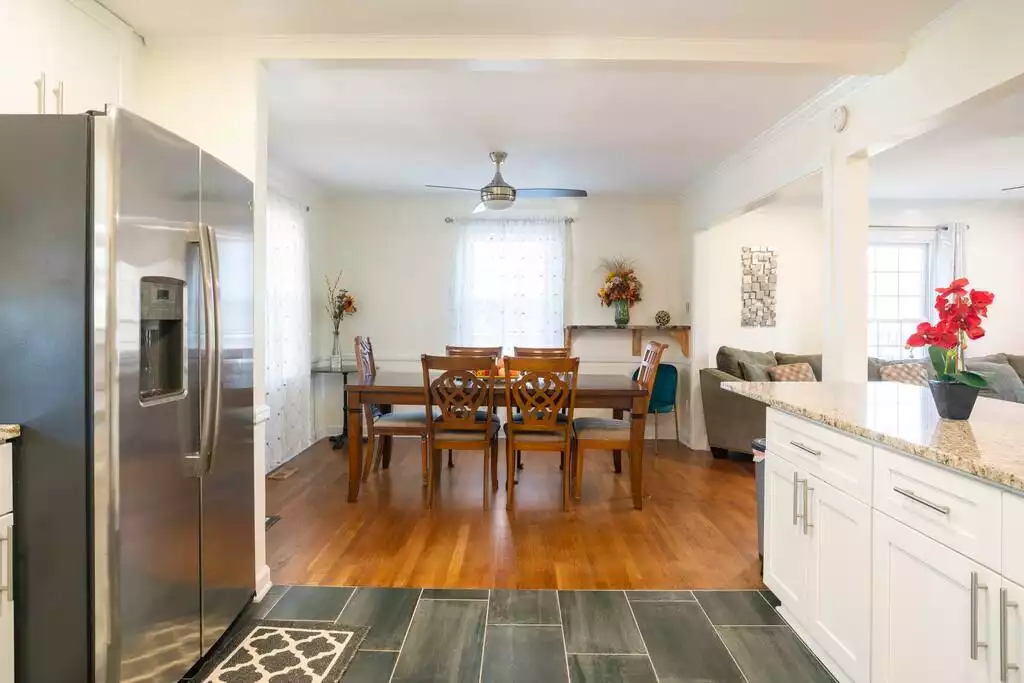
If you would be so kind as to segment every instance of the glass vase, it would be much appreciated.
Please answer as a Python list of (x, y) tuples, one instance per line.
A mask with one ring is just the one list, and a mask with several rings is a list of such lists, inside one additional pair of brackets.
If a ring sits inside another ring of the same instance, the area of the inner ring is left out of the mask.
[(330, 360), (330, 366), (332, 371), (340, 371), (342, 366), (342, 358), (341, 351), (339, 330), (336, 327), (333, 332), (332, 350)]
[(618, 300), (614, 302), (614, 322), (616, 327), (623, 328), (629, 324), (630, 319), (629, 302), (624, 300)]

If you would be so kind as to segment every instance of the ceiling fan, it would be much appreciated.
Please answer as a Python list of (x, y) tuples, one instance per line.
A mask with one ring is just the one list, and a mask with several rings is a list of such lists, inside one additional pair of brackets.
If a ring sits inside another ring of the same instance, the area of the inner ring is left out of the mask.
[(1018, 185), (1020, 186), (1016, 186), (1004, 188), (1001, 190), (1004, 192), (1024, 189), (1024, 185)]
[(434, 185), (427, 185), (428, 188), (478, 192), (480, 197), (480, 203), (474, 210), (474, 214), (487, 210), (504, 210), (510, 208), (515, 202), (518, 197), (541, 198), (560, 198), (564, 197), (583, 198), (588, 196), (587, 191), (576, 189), (546, 188), (524, 188), (518, 189), (508, 184), (501, 175), (501, 166), (507, 158), (507, 154), (502, 151), (495, 151), (490, 153), (490, 158), (496, 167), (495, 174), (488, 184), (479, 189)]

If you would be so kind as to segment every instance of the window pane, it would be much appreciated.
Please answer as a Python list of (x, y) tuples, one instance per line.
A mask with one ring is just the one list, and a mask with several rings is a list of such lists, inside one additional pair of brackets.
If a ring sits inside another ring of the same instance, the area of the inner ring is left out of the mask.
[(919, 296), (899, 296), (899, 318), (912, 320), (916, 319), (920, 320), (924, 320), (923, 299)]
[(868, 322), (868, 337), (869, 345), (877, 345), (878, 341), (878, 322)]
[(924, 285), (923, 274), (919, 273), (910, 273), (902, 272), (898, 275), (899, 289), (900, 295), (915, 295), (920, 296), (924, 294)]
[(876, 298), (875, 313), (875, 317), (880, 320), (894, 320), (899, 318), (899, 298), (894, 296), (880, 296)]
[(898, 269), (903, 272), (923, 272), (925, 267), (925, 255), (928, 247), (921, 245), (914, 245), (912, 246), (901, 246), (899, 249), (899, 264)]
[(878, 323), (878, 343), (881, 345), (886, 345), (903, 346), (903, 341), (901, 338), (901, 327), (900, 323)]
[(899, 288), (900, 281), (898, 273), (879, 273), (874, 276), (876, 287), (876, 293), (880, 295), (888, 295), (895, 296), (900, 293)]
[(896, 272), (899, 268), (899, 247), (885, 245), (887, 246), (877, 246), (873, 247), (875, 251), (875, 271), (881, 271)]

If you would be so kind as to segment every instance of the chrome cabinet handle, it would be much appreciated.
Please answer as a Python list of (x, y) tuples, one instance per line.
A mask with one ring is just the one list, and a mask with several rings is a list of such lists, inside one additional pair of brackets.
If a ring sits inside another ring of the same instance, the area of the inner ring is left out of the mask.
[(950, 508), (930, 501), (917, 495), (914, 491), (894, 486), (893, 491), (915, 502), (944, 515), (950, 515)]
[(803, 531), (805, 535), (809, 535), (809, 529), (815, 526), (811, 519), (812, 497), (814, 490), (815, 489), (808, 486), (808, 480), (804, 480), (804, 506)]
[(37, 89), (37, 114), (46, 114), (46, 76), (44, 72), (41, 72), (39, 78), (34, 81)]
[(209, 242), (210, 264), (212, 279), (213, 301), (213, 314), (215, 330), (214, 338), (215, 344), (214, 364), (215, 376), (214, 384), (212, 432), (209, 447), (206, 473), (210, 473), (213, 468), (221, 424), (222, 402), (222, 388), (223, 344), (221, 324), (221, 293), (219, 275), (219, 253), (215, 231), (210, 225), (203, 225)]
[[(798, 473), (794, 472), (793, 479), (793, 525), (797, 526), (799, 519), (806, 519), (806, 508), (802, 514), (799, 512), (800, 486), (802, 484), (806, 485), (807, 479), (800, 479)], [(806, 497), (805, 499), (805, 506), (806, 504)]]
[(6, 598), (8, 602), (13, 602), (14, 598), (14, 525), (7, 526), (7, 533), (5, 537), (0, 537), (0, 544), (6, 544), (7, 572), (4, 583), (0, 584), (0, 593), (6, 594)]
[(791, 445), (806, 453), (807, 453), (816, 457), (821, 457), (821, 451), (813, 449), (800, 442), (794, 441), (790, 441)]
[(987, 586), (980, 583), (978, 572), (971, 572), (970, 583), (970, 658), (976, 661), (978, 658), (978, 652), (979, 648), (988, 648), (988, 643), (978, 640), (979, 602), (978, 592), (983, 591), (987, 591)]
[(1008, 612), (1010, 608), (1017, 609), (1018, 603), (1008, 600), (1008, 592), (1006, 588), (1000, 588), (1000, 682), (1007, 683), (1010, 670), (1017, 671), (1019, 668), (1018, 664), (1009, 662), (1009, 625)]

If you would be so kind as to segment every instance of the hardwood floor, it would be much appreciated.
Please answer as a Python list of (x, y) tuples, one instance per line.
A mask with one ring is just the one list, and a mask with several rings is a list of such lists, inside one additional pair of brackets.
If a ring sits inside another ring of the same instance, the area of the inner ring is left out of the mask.
[(558, 454), (525, 453), (514, 516), (504, 510), (504, 491), (496, 494), (491, 511), (482, 510), (482, 464), (479, 452), (455, 453), (456, 468), (442, 471), (434, 510), (426, 510), (426, 489), (421, 483), (419, 444), (416, 439), (396, 439), (391, 468), (369, 476), (358, 503), (346, 503), (347, 461), (343, 451), (331, 451), (328, 441), (319, 442), (289, 463), (299, 471), (285, 481), (267, 481), (267, 513), (282, 517), (267, 533), (267, 551), (273, 582), (280, 584), (461, 588), (640, 589), (760, 588), (753, 469), (751, 462), (716, 461), (707, 452), (695, 452), (663, 440), (657, 457), (649, 441), (644, 460), (646, 496), (644, 511), (632, 509), (628, 474), (614, 475), (610, 452), (594, 451), (587, 453), (582, 500), (569, 512), (562, 512)]

